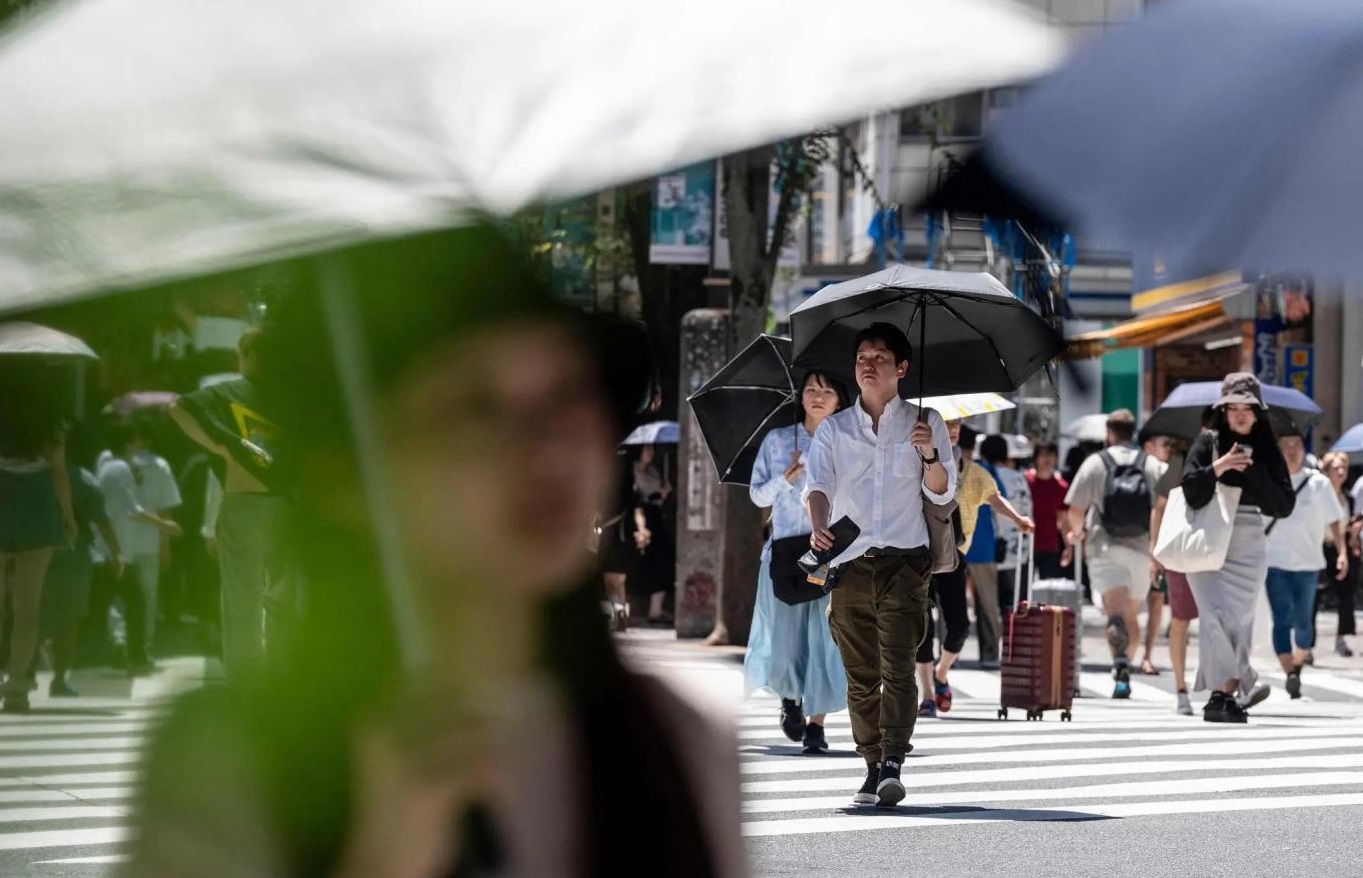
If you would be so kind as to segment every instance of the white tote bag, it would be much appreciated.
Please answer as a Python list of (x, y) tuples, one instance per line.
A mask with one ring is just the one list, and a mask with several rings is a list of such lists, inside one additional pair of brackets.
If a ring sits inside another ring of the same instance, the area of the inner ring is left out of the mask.
[(1188, 505), (1181, 486), (1171, 491), (1154, 550), (1155, 559), (1168, 569), (1185, 573), (1218, 571), (1224, 564), (1231, 539), (1234, 521), (1242, 491), (1218, 482), (1213, 500), (1201, 509), (1193, 509)]

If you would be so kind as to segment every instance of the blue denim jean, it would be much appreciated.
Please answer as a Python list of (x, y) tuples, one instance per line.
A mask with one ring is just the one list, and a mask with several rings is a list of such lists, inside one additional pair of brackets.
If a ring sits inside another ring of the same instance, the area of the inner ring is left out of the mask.
[(1292, 653), (1293, 642), (1298, 649), (1308, 650), (1314, 647), (1315, 635), (1313, 620), (1313, 610), (1319, 575), (1319, 571), (1290, 571), (1269, 567), (1267, 574), (1267, 592), (1272, 615), (1272, 638), (1275, 654), (1284, 655)]

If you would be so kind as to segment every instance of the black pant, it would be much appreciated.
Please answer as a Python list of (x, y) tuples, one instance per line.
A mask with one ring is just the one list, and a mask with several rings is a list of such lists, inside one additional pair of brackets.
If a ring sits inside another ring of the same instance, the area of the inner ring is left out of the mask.
[(109, 639), (108, 622), (109, 609), (114, 600), (121, 597), (123, 601), (127, 641), (126, 645), (129, 664), (141, 664), (150, 661), (147, 649), (145, 600), (134, 571), (131, 567), (125, 568), (122, 577), (115, 576), (113, 566), (108, 563), (97, 566), (92, 585), (89, 612), (85, 624), (92, 629), (98, 648), (107, 649)]
[[(942, 625), (945, 629), (942, 639), (942, 650), (958, 654), (962, 651), (969, 632), (969, 621), (966, 588), (966, 568), (962, 559), (955, 570), (947, 573), (940, 573), (932, 575), (932, 592)], [(934, 641), (936, 626), (929, 623), (927, 635), (919, 646), (916, 659), (920, 664), (935, 662)]]
[[(1350, 558), (1350, 568), (1348, 574), (1343, 581), (1336, 580), (1334, 572), (1338, 556), (1333, 545), (1325, 545), (1326, 563), (1323, 574), (1327, 581), (1330, 592), (1334, 599), (1338, 613), (1338, 626), (1337, 635), (1342, 636), (1351, 636), (1357, 634), (1354, 616), (1355, 606), (1355, 595), (1359, 573), (1356, 566), (1361, 559)], [(1318, 588), (1313, 609), (1313, 628), (1315, 628), (1315, 616), (1319, 612), (1322, 590)]]
[(1039, 551), (1034, 554), (1039, 579), (1054, 579), (1065, 578), (1065, 569), (1060, 565), (1061, 552), (1043, 552)]

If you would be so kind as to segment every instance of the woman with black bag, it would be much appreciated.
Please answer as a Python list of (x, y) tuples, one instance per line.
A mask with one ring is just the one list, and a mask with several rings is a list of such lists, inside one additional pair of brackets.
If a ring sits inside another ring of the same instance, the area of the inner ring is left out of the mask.
[(756, 601), (745, 662), (745, 692), (749, 695), (760, 689), (773, 690), (782, 700), (781, 729), (792, 741), (801, 742), (806, 755), (827, 752), (824, 730), (825, 714), (846, 708), (846, 681), (841, 657), (831, 635), (827, 614), (829, 598), (817, 586), (809, 585), (796, 562), (809, 549), (810, 523), (801, 498), (805, 483), (804, 457), (816, 429), (829, 416), (850, 404), (847, 393), (839, 382), (820, 372), (809, 372), (803, 383), (799, 407), (800, 423), (768, 432), (760, 447), (750, 480), (750, 495), (756, 506), (771, 508), (771, 536), (762, 550)]

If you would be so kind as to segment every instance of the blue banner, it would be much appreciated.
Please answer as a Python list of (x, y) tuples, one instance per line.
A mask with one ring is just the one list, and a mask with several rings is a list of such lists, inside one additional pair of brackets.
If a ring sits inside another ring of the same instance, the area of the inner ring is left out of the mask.
[(1287, 344), (1283, 350), (1284, 384), (1295, 389), (1309, 397), (1314, 398), (1314, 351), (1313, 344)]

